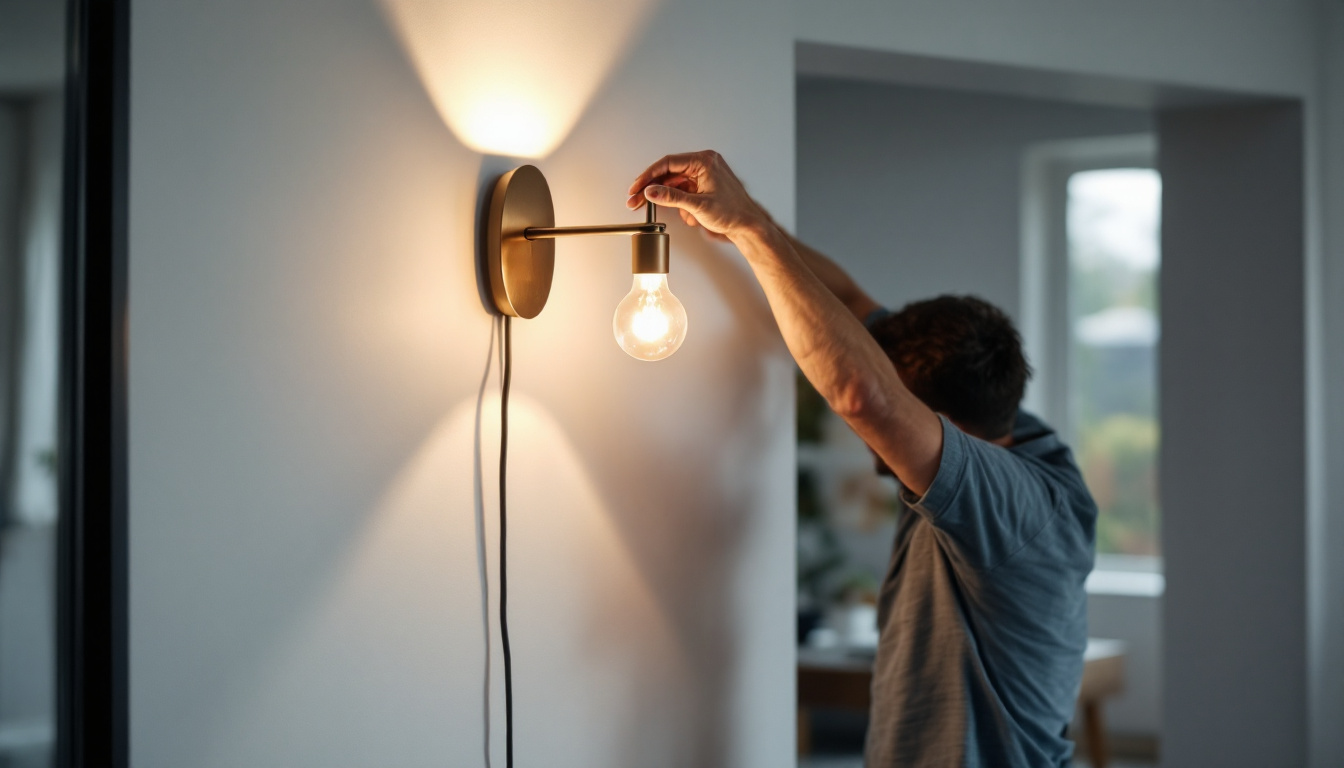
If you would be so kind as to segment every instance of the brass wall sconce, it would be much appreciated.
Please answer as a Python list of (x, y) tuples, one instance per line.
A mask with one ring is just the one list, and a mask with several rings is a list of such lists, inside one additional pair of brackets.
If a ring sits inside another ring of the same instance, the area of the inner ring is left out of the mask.
[(555, 226), (552, 196), (544, 176), (535, 166), (523, 165), (504, 174), (496, 184), (490, 201), (485, 253), (494, 308), (504, 315), (529, 319), (538, 316), (549, 297), (554, 271), (555, 243), (556, 238), (595, 235), (629, 235), (632, 241), (631, 268), (634, 277), (631, 290), (619, 304), (613, 317), (613, 329), (618, 345), (635, 359), (651, 361), (667, 358), (679, 348), (686, 335), (687, 319), (684, 307), (668, 288), (669, 240), (665, 224), (656, 220), (656, 207), (648, 202), (645, 223), (562, 227)]

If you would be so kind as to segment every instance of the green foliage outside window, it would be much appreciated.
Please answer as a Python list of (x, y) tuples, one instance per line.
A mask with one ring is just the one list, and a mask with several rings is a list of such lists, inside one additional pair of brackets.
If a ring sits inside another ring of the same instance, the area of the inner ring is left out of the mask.
[(1098, 507), (1103, 511), (1097, 522), (1097, 548), (1098, 552), (1149, 555), (1158, 555), (1157, 484), (1155, 458), (1158, 445), (1158, 428), (1155, 419), (1123, 414), (1117, 414), (1085, 426), (1080, 437), (1078, 459)]

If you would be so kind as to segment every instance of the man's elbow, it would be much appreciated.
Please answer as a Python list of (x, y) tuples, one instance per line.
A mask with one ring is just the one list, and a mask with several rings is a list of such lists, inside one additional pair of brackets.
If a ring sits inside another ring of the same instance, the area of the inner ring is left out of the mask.
[(841, 386), (829, 403), (835, 413), (852, 426), (880, 419), (889, 407), (887, 395), (876, 382), (863, 378), (855, 379)]

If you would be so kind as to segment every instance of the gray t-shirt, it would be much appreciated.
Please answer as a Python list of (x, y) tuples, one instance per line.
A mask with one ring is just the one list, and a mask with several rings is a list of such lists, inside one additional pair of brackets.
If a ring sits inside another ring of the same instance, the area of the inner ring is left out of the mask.
[(1074, 750), (1064, 733), (1072, 715), (1081, 678), (1086, 637), (1084, 580), (1093, 566), (1096, 507), (1067, 448), (1043, 422), (1020, 410), (1013, 431), (1014, 445), (1007, 449), (967, 435), (943, 417), (944, 445), (938, 475), (922, 499), (903, 492), (905, 505), (879, 601), (880, 639), (876, 657), (866, 758), (868, 768), (947, 766), (1065, 766)]

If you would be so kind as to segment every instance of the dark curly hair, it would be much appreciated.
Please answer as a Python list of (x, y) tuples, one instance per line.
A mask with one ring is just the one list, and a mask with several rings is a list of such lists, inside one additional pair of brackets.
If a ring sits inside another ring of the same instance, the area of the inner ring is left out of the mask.
[(946, 295), (912, 303), (873, 324), (869, 330), (894, 364), (905, 386), (935, 412), (942, 413), (969, 433), (984, 439), (994, 440), (1011, 432), (1015, 415), (1032, 371), (1023, 354), (1021, 339), (1009, 316), (991, 304), (975, 296)]

